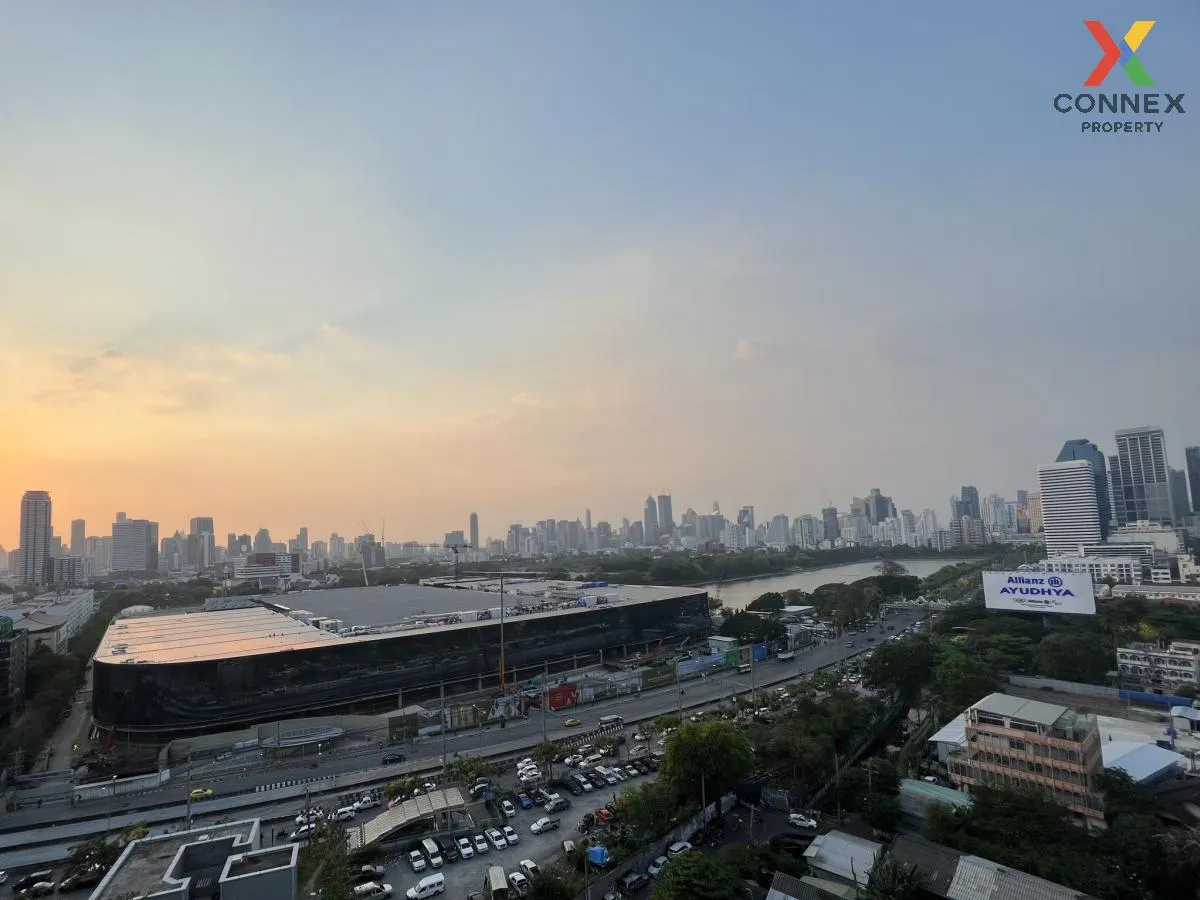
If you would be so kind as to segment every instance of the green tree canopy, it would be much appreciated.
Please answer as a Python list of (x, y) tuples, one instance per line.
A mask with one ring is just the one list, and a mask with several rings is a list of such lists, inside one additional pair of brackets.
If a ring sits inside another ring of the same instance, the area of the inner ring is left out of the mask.
[(1036, 658), (1038, 673), (1051, 678), (1095, 684), (1105, 684), (1108, 671), (1113, 667), (1112, 651), (1106, 647), (1102, 634), (1056, 631), (1047, 635), (1037, 647)]
[(863, 900), (916, 900), (920, 897), (924, 879), (913, 866), (903, 864), (889, 858), (885, 858), (876, 863), (872, 869), (866, 889), (862, 896)]
[(741, 643), (761, 643), (776, 639), (787, 633), (785, 627), (777, 622), (749, 612), (741, 611), (725, 618), (719, 631), (723, 636), (732, 637)]
[(787, 602), (782, 594), (778, 592), (766, 592), (758, 597), (747, 605), (746, 610), (753, 612), (777, 613), (783, 609)]
[(694, 801), (703, 795), (710, 802), (743, 781), (754, 767), (754, 754), (743, 731), (729, 722), (718, 720), (683, 724), (667, 744), (666, 756), (660, 769), (660, 777), (665, 778), (681, 796), (685, 796)]
[(914, 635), (898, 641), (888, 641), (877, 648), (864, 668), (864, 681), (870, 687), (897, 693), (906, 698), (914, 698), (932, 679), (935, 659), (933, 647), (928, 637), (924, 635)]
[(480, 777), (486, 777), (493, 774), (494, 768), (490, 763), (478, 757), (469, 755), (461, 755), (447, 762), (446, 771), (447, 778), (452, 781), (470, 784)]
[(625, 821), (634, 832), (656, 837), (667, 832), (676, 823), (678, 806), (676, 790), (673, 785), (662, 778), (633, 787), (626, 788), (619, 796), (617, 805)]
[(715, 858), (696, 853), (687, 853), (675, 858), (656, 881), (651, 896), (652, 900), (729, 900), (738, 896), (738, 878), (736, 870)]
[(551, 866), (543, 869), (537, 878), (532, 880), (529, 892), (529, 900), (574, 900), (578, 892), (574, 887), (573, 882), (569, 874), (557, 866)]

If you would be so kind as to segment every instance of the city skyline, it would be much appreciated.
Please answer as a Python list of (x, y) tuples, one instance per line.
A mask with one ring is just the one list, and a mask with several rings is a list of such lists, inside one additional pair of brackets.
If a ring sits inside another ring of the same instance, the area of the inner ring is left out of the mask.
[[(246, 529), (354, 533), (385, 518), (396, 535), (464, 529), (477, 511), (482, 538), (551, 511), (614, 521), (669, 483), (679, 513), (722, 503), (809, 514), (879, 486), (905, 508), (945, 513), (945, 496), (963, 483), (1011, 497), (1070, 436), (1086, 435), (1112, 454), (1111, 432), (1131, 414), (1165, 428), (1173, 468), (1200, 439), (1185, 371), (1200, 320), (1190, 267), (1200, 201), (1194, 116), (1176, 116), (1159, 136), (1087, 136), (1050, 106), (1056, 92), (1079, 89), (1097, 54), (1083, 19), (1121, 20), (1127, 7), (1111, 0), (1038, 7), (1039, 22), (943, 3), (944, 15), (765, 2), (751, 10), (700, 0), (685, 9), (632, 3), (463, 9), (364, 3), (351, 12), (306, 2), (239, 7), (27, 4), (6, 12), (0, 35), (0, 84), (7, 139), (0, 146), (0, 294), (5, 300), (5, 352), (0, 355), (0, 544), (17, 544), (16, 507), (24, 490), (49, 490), (61, 515), (109, 526), (117, 510), (181, 529), (197, 513)], [(1157, 82), (1175, 91), (1200, 83), (1192, 9), (1160, 22), (1143, 52)], [(1157, 362), (1112, 371), (1140, 322)], [(832, 88), (812, 73), (837, 72)]]

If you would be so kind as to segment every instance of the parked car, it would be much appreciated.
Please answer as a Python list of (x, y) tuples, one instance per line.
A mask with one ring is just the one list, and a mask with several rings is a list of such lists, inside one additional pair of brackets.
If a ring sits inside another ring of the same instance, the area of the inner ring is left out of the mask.
[(513, 889), (519, 896), (523, 897), (527, 895), (529, 888), (529, 884), (528, 880), (524, 874), (520, 872), (514, 872), (509, 874), (508, 879), (509, 883)]
[(506, 825), (501, 829), (508, 845), (511, 846), (519, 843), (520, 838), (517, 832), (510, 826)]
[(470, 840), (466, 837), (461, 837), (457, 839), (457, 844), (461, 858), (465, 860), (474, 857), (474, 848)]
[(791, 826), (807, 829), (815, 829), (819, 826), (815, 820), (799, 813), (791, 813), (788, 817), (788, 821)]
[(529, 879), (533, 879), (540, 875), (540, 868), (535, 862), (529, 859), (522, 859), (519, 864), (520, 869)]
[(497, 851), (506, 849), (507, 843), (502, 833), (498, 830), (494, 828), (489, 828), (485, 830), (485, 835), (490, 845)]
[(383, 866), (365, 865), (351, 869), (351, 874), (352, 880), (359, 883), (380, 880), (386, 875), (386, 871)]
[(503, 800), (500, 805), (503, 815), (507, 818), (513, 818), (516, 814), (516, 809), (512, 802), (508, 800)]
[(540, 834), (549, 831), (559, 829), (561, 822), (559, 818), (542, 817), (536, 821), (531, 825), (530, 829), (533, 834)]
[(656, 878), (660, 876), (669, 861), (668, 857), (664, 856), (657, 856), (651, 863), (648, 868), (648, 873), (651, 878)]
[(418, 850), (413, 850), (408, 854), (409, 861), (412, 868), (415, 873), (419, 873), (423, 871), (427, 868), (427, 863), (422, 853)]
[(620, 880), (622, 891), (627, 894), (636, 892), (644, 889), (650, 884), (650, 880), (645, 874), (638, 872), (630, 871), (623, 876)]
[(473, 842), (476, 854), (483, 854), (487, 853), (489, 849), (489, 845), (483, 834), (478, 834), (473, 836)]
[(391, 765), (404, 762), (407, 759), (403, 753), (389, 753), (383, 757), (381, 761), (383, 765)]
[(673, 858), (687, 852), (691, 851), (693, 848), (689, 842), (683, 841), (678, 841), (669, 846), (666, 851), (667, 858)]
[(516, 800), (523, 809), (532, 809), (534, 805), (532, 798), (526, 792), (522, 792), (516, 795)]

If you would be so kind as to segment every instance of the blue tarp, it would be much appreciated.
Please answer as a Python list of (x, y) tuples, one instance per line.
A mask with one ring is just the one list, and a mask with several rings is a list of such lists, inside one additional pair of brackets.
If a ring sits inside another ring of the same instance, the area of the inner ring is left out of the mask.
[(1151, 703), (1170, 707), (1175, 706), (1191, 706), (1192, 701), (1188, 699), (1159, 694), (1125, 690), (1119, 690), (1120, 699), (1141, 703)]
[(768, 646), (765, 644), (756, 644), (752, 646), (753, 660), (757, 662), (766, 660), (768, 656)]
[(600, 866), (607, 865), (609, 861), (609, 854), (606, 848), (602, 846), (593, 846), (587, 849), (587, 858), (592, 864)]

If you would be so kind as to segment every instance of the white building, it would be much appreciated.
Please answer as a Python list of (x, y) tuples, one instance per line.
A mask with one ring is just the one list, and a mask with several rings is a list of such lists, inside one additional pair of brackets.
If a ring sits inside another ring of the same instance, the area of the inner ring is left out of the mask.
[(1183, 551), (1183, 542), (1179, 532), (1175, 529), (1148, 522), (1139, 522), (1117, 528), (1108, 538), (1109, 544), (1151, 544), (1159, 552), (1173, 555)]
[(1138, 644), (1117, 649), (1117, 665), (1122, 681), (1133, 681), (1167, 690), (1177, 689), (1181, 685), (1192, 685), (1200, 683), (1200, 642), (1173, 641), (1165, 648), (1152, 644)]
[(20, 544), (18, 552), (17, 579), (21, 584), (45, 585), (46, 565), (50, 556), (52, 536), (52, 503), (49, 493), (44, 491), (26, 491), (22, 497), (20, 511)]
[(1107, 578), (1114, 578), (1119, 584), (1138, 585), (1142, 584), (1142, 560), (1130, 557), (1107, 557), (1072, 555), (1061, 555), (1051, 557), (1037, 564), (1038, 571), (1060, 573), (1085, 573), (1091, 576), (1093, 583), (1098, 583)]
[(131, 572), (156, 571), (158, 567), (159, 528), (158, 523), (146, 520), (125, 518), (123, 514), (118, 514), (118, 520), (113, 524), (112, 539), (112, 570), (119, 572)]
[(1041, 496), (1043, 524), (1048, 557), (1073, 553), (1080, 544), (1097, 543), (1101, 538), (1100, 519), (1094, 479), (1091, 464), (1083, 459), (1041, 466), (1038, 469), (1039, 492)]

